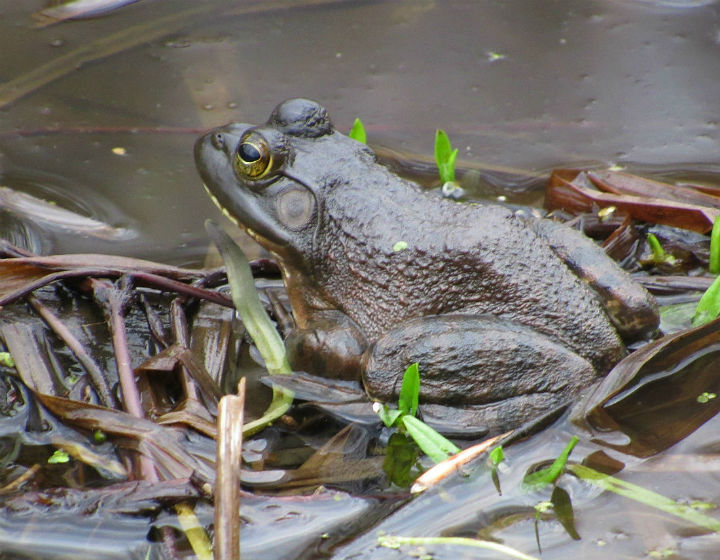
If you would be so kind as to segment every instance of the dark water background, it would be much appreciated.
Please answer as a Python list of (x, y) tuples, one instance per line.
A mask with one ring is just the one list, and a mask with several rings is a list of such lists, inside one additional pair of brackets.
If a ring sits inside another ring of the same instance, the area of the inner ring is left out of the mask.
[[(460, 158), (498, 169), (543, 173), (556, 166), (616, 165), (720, 183), (720, 9), (716, 2), (682, 2), (559, 0), (316, 2), (260, 2), (145, 0), (104, 17), (36, 29), (29, 14), (45, 6), (43, 1), (0, 0), (0, 100), (8, 98), (7, 84), (44, 65), (62, 70), (54, 80), (36, 79), (24, 95), (0, 108), (0, 183), (116, 225), (135, 229), (137, 237), (113, 242), (65, 232), (37, 230), (44, 252), (106, 252), (184, 264), (201, 262), (207, 246), (203, 220), (220, 215), (203, 192), (192, 159), (192, 144), (202, 130), (233, 120), (261, 123), (280, 100), (298, 96), (312, 97), (327, 106), (338, 130), (348, 131), (355, 117), (363, 118), (371, 143), (410, 153), (431, 154), (435, 128), (444, 128), (460, 151)], [(613, 495), (575, 488), (582, 541), (572, 541), (558, 525), (545, 525), (545, 558), (610, 557), (647, 558), (670, 551), (672, 558), (713, 558), (720, 545), (716, 538)], [(645, 462), (627, 477), (635, 483), (687, 501), (718, 499), (716, 429), (706, 425), (693, 441), (682, 443), (675, 453)], [(488, 520), (479, 509), (487, 505), (500, 519), (525, 516), (495, 532), (524, 550), (535, 551), (534, 506), (539, 496), (508, 492), (504, 502), (490, 495), (451, 508), (454, 534), (472, 534)], [(389, 526), (447, 529), (435, 512), (442, 511), (442, 497)], [(519, 448), (515, 455), (555, 457), (570, 435), (563, 429)], [(523, 471), (510, 463), (509, 480), (518, 480)], [(140, 522), (136, 537), (142, 541), (145, 521)], [(703, 463), (692, 458), (704, 452)]]
[[(442, 126), (460, 149), (460, 158), (489, 165), (541, 172), (557, 166), (603, 163), (623, 165), (641, 164), (698, 173), (715, 172), (718, 161), (718, 108), (720, 96), (720, 26), (715, 2), (676, 3), (686, 8), (647, 2), (619, 1), (324, 2), (308, 7), (302, 2), (213, 2), (145, 0), (101, 18), (68, 22), (41, 29), (34, 28), (29, 13), (43, 7), (43, 2), (0, 1), (0, 82), (12, 81), (45, 64), (57, 63), (63, 74), (0, 110), (0, 170), (2, 183), (86, 212), (117, 225), (129, 225), (140, 232), (134, 240), (110, 243), (59, 234), (46, 251), (101, 251), (180, 262), (198, 261), (204, 251), (203, 219), (218, 215), (200, 187), (190, 152), (198, 131), (232, 120), (264, 122), (273, 106), (287, 97), (311, 96), (327, 106), (339, 130), (347, 131), (356, 116), (366, 122), (370, 142), (409, 152), (431, 154), (434, 130)], [(110, 37), (136, 28), (137, 33), (114, 54), (97, 60)], [(81, 48), (90, 51), (80, 62), (60, 60)], [(112, 153), (115, 147), (125, 148), (126, 156)]]

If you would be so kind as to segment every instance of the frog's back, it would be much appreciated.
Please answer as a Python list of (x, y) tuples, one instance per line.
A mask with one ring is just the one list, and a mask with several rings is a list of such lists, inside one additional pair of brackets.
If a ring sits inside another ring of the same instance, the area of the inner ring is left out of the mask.
[(624, 347), (590, 288), (576, 277), (524, 220), (502, 206), (462, 204), (441, 199), (389, 173), (375, 175), (360, 186), (348, 183), (338, 184), (326, 194), (322, 237), (317, 240), (317, 262), (322, 263), (317, 275), (328, 296), (373, 338), (411, 318), (460, 312), (494, 316), (531, 327), (558, 339), (593, 363), (598, 370), (604, 372), (623, 355)]

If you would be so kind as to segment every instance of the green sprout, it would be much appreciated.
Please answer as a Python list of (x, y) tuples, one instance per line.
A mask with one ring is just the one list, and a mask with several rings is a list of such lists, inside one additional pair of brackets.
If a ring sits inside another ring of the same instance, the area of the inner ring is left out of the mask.
[(714, 221), (711, 236), (710, 248), (709, 267), (709, 272), (712, 274), (716, 274), (720, 273), (720, 217), (717, 217)]
[(364, 126), (362, 122), (359, 118), (356, 118), (353, 124), (348, 136), (352, 139), (364, 144), (367, 144), (367, 140), (366, 133)]
[(435, 158), (440, 178), (443, 183), (456, 183), (455, 178), (455, 164), (458, 153), (458, 149), (453, 149), (448, 136), (444, 130), (437, 129), (435, 139)]
[(490, 451), (489, 456), (490, 461), (493, 466), (497, 467), (504, 459), (504, 453), (502, 445), (498, 445)]
[(499, 495), (503, 494), (502, 493), (498, 471), (499, 464), (504, 461), (505, 457), (502, 445), (498, 445), (490, 451), (488, 458), (489, 465), (491, 470), (491, 479)]
[(419, 365), (415, 363), (406, 368), (399, 395), (397, 409), (391, 409), (386, 405), (381, 405), (377, 403), (375, 409), (383, 423), (388, 427), (396, 427), (411, 437), (422, 451), (432, 460), (437, 463), (447, 459), (450, 455), (458, 453), (460, 449), (428, 425), (415, 417), (418, 408), (420, 385)]
[(720, 276), (718, 276), (703, 294), (697, 305), (694, 317), (692, 323), (695, 327), (702, 325), (716, 318), (720, 313)]
[[(708, 322), (716, 318), (720, 313), (720, 277), (719, 275), (703, 294), (697, 305), (694, 317), (692, 322), (693, 326), (699, 326)], [(720, 271), (720, 217), (717, 217), (714, 222), (711, 235), (709, 265), (709, 272), (717, 275)]]
[(570, 454), (579, 440), (577, 436), (573, 436), (565, 448), (550, 466), (529, 474), (525, 476), (523, 483), (527, 486), (538, 488), (545, 486), (554, 482), (562, 474)]
[(61, 464), (69, 462), (70, 458), (68, 453), (61, 449), (57, 449), (47, 460), (48, 464)]
[(652, 260), (656, 263), (666, 263), (671, 265), (675, 264), (676, 260), (675, 257), (665, 252), (660, 242), (654, 234), (648, 232), (647, 237), (647, 241), (653, 255)]
[(707, 403), (716, 398), (717, 394), (716, 393), (708, 392), (703, 392), (703, 393), (699, 395), (696, 399), (697, 402), (702, 404)]
[(568, 465), (568, 471), (585, 481), (598, 487), (615, 493), (682, 519), (688, 522), (717, 533), (720, 532), (720, 521), (704, 514), (687, 504), (680, 504), (667, 497), (642, 487), (605, 474), (580, 464)]
[[(212, 221), (208, 219), (205, 223), (207, 231), (220, 252), (225, 263), (233, 302), (248, 332), (265, 362), (266, 368), (271, 375), (292, 373), (286, 354), (284, 343), (267, 314), (259, 298), (247, 257), (231, 238)], [(294, 396), (293, 391), (274, 385), (273, 390), (273, 399), (262, 417), (243, 426), (243, 435), (248, 436), (254, 434), (282, 416), (291, 406)]]
[(411, 537), (382, 535), (378, 537), (378, 544), (384, 548), (397, 549), (404, 545), (420, 547), (424, 547), (436, 545), (453, 546), (459, 546), (493, 551), (518, 560), (538, 560), (536, 556), (531, 556), (508, 546), (496, 542), (466, 537)]
[(13, 359), (11, 354), (8, 352), (0, 352), (0, 366), (3, 366), (13, 368), (15, 367), (15, 363)]

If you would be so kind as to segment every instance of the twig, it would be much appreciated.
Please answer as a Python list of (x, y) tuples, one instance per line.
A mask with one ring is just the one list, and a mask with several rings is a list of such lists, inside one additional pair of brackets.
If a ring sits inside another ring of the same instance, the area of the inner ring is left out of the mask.
[[(189, 338), (187, 320), (181, 302), (181, 298), (174, 298), (171, 303), (170, 310), (170, 320), (172, 333), (176, 344), (185, 349), (189, 349)], [(180, 364), (180, 368), (184, 391), (187, 399), (198, 400), (198, 394), (197, 387), (188, 370), (184, 365)]]
[(31, 295), (27, 299), (28, 302), (58, 337), (62, 339), (78, 360), (83, 366), (87, 372), (98, 397), (101, 403), (108, 408), (116, 408), (118, 404), (110, 391), (103, 374), (96, 362), (89, 354), (80, 342), (67, 327), (49, 308), (39, 301), (36, 297)]
[(245, 377), (238, 383), (238, 395), (226, 395), (220, 401), (218, 408), (217, 467), (214, 520), (215, 534), (214, 556), (215, 560), (240, 560), (240, 543), (239, 539), (240, 521), (240, 482), (239, 473), (243, 432), (243, 412), (245, 397)]
[[(95, 299), (105, 312), (111, 333), (121, 389), (123, 397), (123, 407), (130, 414), (138, 418), (144, 418), (140, 397), (131, 363), (124, 317), (132, 295), (127, 277), (121, 277), (118, 288), (104, 280), (91, 279), (91, 283)], [(139, 459), (140, 470), (142, 478), (149, 481), (155, 481), (159, 480), (155, 465), (148, 457), (141, 455)]]

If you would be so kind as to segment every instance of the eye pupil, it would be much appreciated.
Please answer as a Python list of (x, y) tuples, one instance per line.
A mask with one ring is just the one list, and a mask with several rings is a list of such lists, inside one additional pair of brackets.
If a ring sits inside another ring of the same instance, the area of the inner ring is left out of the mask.
[(252, 163), (257, 161), (261, 158), (261, 154), (259, 150), (253, 145), (249, 143), (242, 143), (238, 149), (238, 154), (243, 161), (247, 163)]
[(236, 150), (233, 164), (236, 173), (241, 179), (254, 180), (260, 179), (264, 177), (272, 170), (273, 158), (272, 152), (268, 143), (263, 137), (256, 133), (251, 133), (241, 139)]

